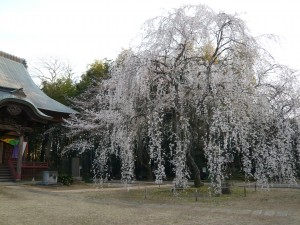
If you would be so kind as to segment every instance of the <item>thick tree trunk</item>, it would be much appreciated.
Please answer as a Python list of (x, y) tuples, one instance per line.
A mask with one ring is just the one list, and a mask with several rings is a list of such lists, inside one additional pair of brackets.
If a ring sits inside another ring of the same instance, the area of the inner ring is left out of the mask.
[(154, 179), (153, 176), (152, 171), (151, 164), (148, 164), (147, 167), (147, 179), (152, 181)]
[(195, 187), (199, 187), (204, 185), (202, 181), (201, 180), (201, 173), (197, 165), (194, 160), (189, 151), (188, 150), (187, 157), (188, 164), (190, 168), (194, 175), (194, 185)]

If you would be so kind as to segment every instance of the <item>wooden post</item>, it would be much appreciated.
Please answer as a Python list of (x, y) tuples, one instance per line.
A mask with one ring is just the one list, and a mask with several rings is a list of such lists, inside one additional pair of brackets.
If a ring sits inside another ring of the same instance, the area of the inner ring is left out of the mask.
[(144, 199), (147, 199), (147, 188), (145, 186), (144, 195)]
[(0, 164), (3, 164), (3, 142), (0, 142)]
[(17, 163), (17, 172), (16, 181), (20, 181), (21, 179), (22, 170), (22, 166), (23, 148), (24, 136), (21, 134), (19, 138), (19, 149)]

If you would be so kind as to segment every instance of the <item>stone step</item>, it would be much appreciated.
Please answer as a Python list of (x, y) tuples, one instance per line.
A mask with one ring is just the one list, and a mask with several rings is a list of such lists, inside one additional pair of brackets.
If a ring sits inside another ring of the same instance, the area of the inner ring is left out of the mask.
[(0, 169), (0, 182), (9, 182), (13, 181), (13, 178), (11, 173), (8, 167), (6, 166), (1, 166)]
[(12, 178), (0, 178), (0, 182), (14, 182), (14, 179)]

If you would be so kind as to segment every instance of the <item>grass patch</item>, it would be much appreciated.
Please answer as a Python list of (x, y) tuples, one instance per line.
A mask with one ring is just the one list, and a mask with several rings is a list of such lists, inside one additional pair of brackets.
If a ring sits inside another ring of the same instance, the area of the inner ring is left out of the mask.
[[(256, 225), (285, 224), (300, 224), (300, 193), (299, 189), (286, 189), (282, 188), (266, 190), (258, 188), (256, 192), (254, 188), (247, 187), (246, 197), (244, 197), (244, 188), (234, 184), (231, 188), (231, 195), (222, 195), (218, 197), (210, 197), (208, 185), (197, 189), (192, 187), (172, 193), (170, 185), (161, 186), (153, 185), (131, 185), (130, 189), (114, 184), (115, 188), (107, 188), (111, 185), (105, 185), (98, 190), (92, 185), (76, 184), (71, 186), (48, 187), (27, 185), (0, 187), (0, 198), (1, 224), (28, 224), (32, 225), (49, 224), (70, 224), (77, 225), (88, 224), (92, 225), (105, 224), (114, 224), (118, 225), (129, 224), (139, 224), (143, 225), (158, 224), (209, 224), (214, 225), (221, 224), (225, 225), (238, 224)], [(266, 216), (266, 212), (274, 213), (274, 216)], [(261, 210), (261, 215), (255, 216), (254, 213)], [(196, 193), (198, 193), (198, 201), (196, 201)], [(279, 216), (283, 214), (288, 216)]]
[[(182, 190), (174, 191), (169, 187), (156, 187), (133, 189), (124, 189), (120, 191), (109, 191), (94, 193), (89, 197), (95, 200), (110, 200), (117, 199), (128, 203), (133, 202), (142, 204), (143, 203), (150, 203), (169, 204), (171, 203), (182, 204), (199, 202), (204, 203), (220, 203), (230, 201), (240, 200), (241, 198), (245, 198), (244, 193), (244, 187), (232, 187), (230, 195), (221, 195), (217, 197), (210, 195), (209, 190), (209, 186), (204, 186), (199, 188), (187, 188)], [(247, 195), (252, 195), (255, 191), (247, 191)]]

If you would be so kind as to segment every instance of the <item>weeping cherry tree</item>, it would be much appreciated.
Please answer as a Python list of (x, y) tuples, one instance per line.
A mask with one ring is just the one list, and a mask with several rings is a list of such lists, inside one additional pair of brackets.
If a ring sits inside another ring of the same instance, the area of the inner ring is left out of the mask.
[[(236, 15), (215, 12), (206, 6), (198, 5), (194, 6), (185, 6), (146, 22), (138, 43), (131, 49), (122, 52), (111, 67), (111, 78), (102, 82), (87, 100), (78, 101), (77, 105), (81, 113), (72, 117), (65, 123), (69, 129), (68, 136), (74, 140), (66, 150), (77, 150), (82, 151), (93, 149), (96, 157), (94, 162), (95, 176), (101, 180), (105, 179), (107, 172), (107, 163), (110, 156), (115, 155), (121, 159), (122, 180), (126, 183), (134, 179), (134, 170), (135, 152), (145, 148), (149, 155), (156, 183), (160, 185), (166, 177), (165, 166), (167, 162), (171, 164), (174, 172), (174, 183), (176, 187), (186, 187), (190, 173), (193, 172), (196, 186), (200, 184), (200, 166), (207, 166), (215, 194), (221, 192), (221, 183), (228, 177), (227, 168), (238, 155), (241, 162), (241, 169), (247, 179), (252, 178), (263, 186), (267, 186), (269, 182), (276, 181), (295, 182), (295, 157), (299, 152), (297, 136), (293, 127), (297, 121), (299, 98), (294, 71), (275, 63), (270, 55), (260, 44), (260, 40), (252, 37), (244, 22)], [(202, 151), (207, 161), (206, 165), (198, 165), (193, 154), (198, 151)]]

